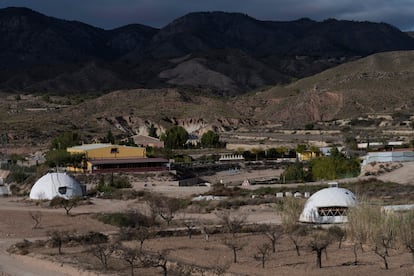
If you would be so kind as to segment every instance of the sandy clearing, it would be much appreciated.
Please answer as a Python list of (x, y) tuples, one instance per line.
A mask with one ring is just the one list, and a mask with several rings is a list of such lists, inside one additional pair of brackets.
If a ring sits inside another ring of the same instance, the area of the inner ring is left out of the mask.
[(402, 163), (403, 166), (399, 168), (388, 173), (377, 176), (377, 179), (384, 181), (388, 181), (397, 183), (402, 184), (407, 184), (414, 185), (414, 162), (406, 162)]

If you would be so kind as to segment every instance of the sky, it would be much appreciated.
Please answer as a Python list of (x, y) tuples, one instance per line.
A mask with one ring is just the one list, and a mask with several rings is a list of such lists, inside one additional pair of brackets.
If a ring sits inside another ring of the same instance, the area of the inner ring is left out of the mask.
[(100, 28), (111, 29), (133, 23), (138, 23), (153, 27), (160, 28), (166, 25), (175, 19), (190, 12), (205, 11), (219, 11), (244, 13), (259, 20), (284, 21), (294, 20), (306, 17), (314, 20), (321, 21), (330, 18), (361, 21), (384, 22), (393, 25), (403, 31), (414, 30), (414, 0), (0, 0), (0, 8), (11, 7), (26, 7), (47, 15), (63, 19), (80, 21)]

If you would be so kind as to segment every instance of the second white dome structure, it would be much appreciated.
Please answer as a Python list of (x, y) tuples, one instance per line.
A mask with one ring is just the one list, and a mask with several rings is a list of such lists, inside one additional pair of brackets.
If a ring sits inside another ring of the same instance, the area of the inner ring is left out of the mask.
[(81, 184), (76, 180), (72, 177), (64, 173), (48, 173), (39, 179), (38, 179), (33, 186), (29, 195), (30, 199), (43, 200), (50, 200), (57, 196), (62, 198), (69, 199), (78, 196), (83, 196), (83, 189)]
[(337, 187), (330, 187), (318, 191), (308, 199), (298, 221), (308, 223), (342, 223), (347, 222), (347, 213), (348, 209), (357, 205), (357, 200), (355, 194), (346, 189)]

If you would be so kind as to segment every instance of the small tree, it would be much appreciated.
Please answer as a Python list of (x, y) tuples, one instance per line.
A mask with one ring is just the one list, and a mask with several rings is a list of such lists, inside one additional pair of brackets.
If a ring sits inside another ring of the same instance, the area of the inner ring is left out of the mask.
[(33, 225), (32, 229), (38, 229), (42, 219), (42, 213), (40, 211), (36, 211), (34, 212), (30, 211), (29, 214), (33, 221), (34, 221), (34, 225)]
[(58, 254), (61, 255), (62, 253), (62, 248), (63, 242), (68, 233), (67, 231), (63, 231), (53, 230), (55, 231), (48, 232), (48, 235), (53, 244), (54, 247), (55, 245), (58, 249)]
[(70, 216), (70, 212), (73, 208), (77, 207), (82, 199), (81, 197), (75, 197), (68, 199), (62, 198), (64, 197), (60, 197), (56, 196), (58, 197), (53, 198), (50, 203), (50, 206), (55, 207), (60, 207), (65, 209), (66, 213), (66, 215)]
[(218, 147), (220, 146), (219, 135), (213, 131), (211, 130), (208, 131), (202, 135), (201, 140), (201, 145), (204, 147)]
[(340, 227), (335, 225), (336, 226), (333, 226), (328, 229), (328, 233), (332, 236), (332, 238), (337, 240), (338, 242), (338, 247), (340, 250), (343, 241), (346, 235), (346, 231)]
[(411, 254), (412, 255), (413, 263), (414, 261), (414, 211), (412, 210), (411, 210), (402, 215), (401, 220), (401, 222), (398, 228), (400, 232), (398, 232), (402, 245), (406, 247)]
[(223, 244), (229, 248), (232, 251), (233, 255), (233, 262), (236, 263), (237, 263), (237, 255), (238, 251), (241, 251), (246, 245), (246, 243), (244, 243), (238, 238), (234, 236), (230, 237), (232, 238), (226, 238), (223, 240)]
[(140, 242), (140, 250), (142, 250), (144, 241), (151, 238), (153, 235), (149, 228), (143, 226), (139, 226), (135, 231), (135, 235), (136, 239)]
[(271, 247), (268, 243), (265, 243), (257, 247), (257, 251), (255, 255), (254, 256), (255, 259), (260, 261), (262, 265), (262, 268), (265, 268), (265, 262), (267, 261), (267, 257), (268, 259), (270, 253)]
[(318, 230), (312, 234), (310, 242), (309, 243), (310, 250), (316, 253), (316, 263), (318, 268), (322, 268), (322, 260), (321, 255), (322, 257), (322, 252), (327, 249), (328, 245), (332, 242), (332, 239), (330, 235), (326, 231), (320, 230)]
[(277, 225), (264, 224), (263, 227), (262, 231), (265, 236), (270, 240), (272, 247), (272, 252), (275, 253), (276, 251), (276, 243), (283, 234), (283, 231), (281, 227)]
[(148, 127), (148, 136), (156, 138), (158, 138), (157, 132), (157, 128), (155, 127), (153, 123), (151, 123)]
[(153, 197), (152, 197), (149, 202), (150, 210), (151, 208), (151, 213), (156, 214), (158, 214), (161, 218), (167, 222), (168, 226), (174, 218), (175, 217), (175, 213), (180, 209), (181, 209), (181, 205), (179, 199), (175, 198)]
[(183, 223), (187, 230), (187, 233), (190, 240), (192, 237), (193, 232), (195, 228), (195, 224), (194, 220), (190, 219), (185, 219), (183, 222)]
[(144, 259), (145, 259), (143, 252), (140, 250), (135, 248), (121, 247), (120, 250), (120, 256), (123, 260), (129, 264), (130, 268), (131, 276), (134, 276), (134, 268), (139, 265), (143, 266), (145, 263)]
[(159, 252), (155, 255), (143, 255), (141, 259), (141, 263), (146, 267), (159, 267), (162, 269), (163, 273), (164, 276), (167, 276), (168, 272), (168, 261), (167, 256), (169, 252), (168, 250), (164, 250), (160, 252)]
[(364, 252), (363, 245), (368, 242), (369, 237), (371, 237), (372, 227), (371, 227), (373, 223), (371, 222), (376, 216), (380, 215), (378, 208), (374, 208), (362, 202), (356, 207), (348, 210), (347, 217), (348, 221), (346, 230), (349, 237), (354, 243), (353, 247), (354, 259), (354, 264), (357, 265), (358, 263), (358, 249)]
[(298, 256), (300, 256), (300, 251), (301, 243), (303, 242), (303, 238), (308, 234), (308, 230), (305, 226), (299, 225), (295, 225), (292, 229), (291, 227), (291, 232), (288, 232), (288, 236), (289, 238), (292, 242), (294, 244), (297, 255)]
[(236, 233), (240, 232), (243, 226), (243, 225), (246, 221), (246, 216), (244, 215), (239, 215), (233, 214), (232, 215), (230, 211), (225, 211), (218, 214), (217, 215), (223, 225), (235, 238), (236, 234)]
[(92, 255), (99, 259), (103, 267), (103, 269), (107, 270), (108, 268), (108, 261), (110, 257), (114, 252), (116, 248), (117, 247), (113, 244), (98, 244), (93, 246), (92, 246), (89, 251)]
[(165, 147), (169, 149), (177, 149), (184, 148), (184, 146), (188, 139), (189, 134), (188, 133), (183, 127), (179, 126), (175, 126), (167, 130), (165, 134), (161, 136), (161, 138), (165, 143)]
[(380, 215), (373, 220), (372, 230), (372, 234), (370, 238), (374, 248), (374, 252), (383, 260), (385, 269), (388, 270), (389, 268), (388, 260), (389, 254), (390, 249), (392, 249), (396, 243), (396, 235), (399, 224), (398, 217), (392, 214), (388, 214), (380, 213)]

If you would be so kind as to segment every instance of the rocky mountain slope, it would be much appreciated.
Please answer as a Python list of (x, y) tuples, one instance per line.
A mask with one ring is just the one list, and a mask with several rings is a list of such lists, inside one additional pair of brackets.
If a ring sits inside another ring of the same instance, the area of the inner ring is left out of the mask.
[[(77, 104), (71, 97), (48, 97), (32, 95), (23, 95), (3, 94), (0, 101), (0, 129), (8, 133), (11, 144), (19, 146), (23, 143), (31, 147), (44, 143), (48, 144), (50, 140), (64, 131), (75, 131), (81, 133), (87, 143), (105, 136), (109, 129), (120, 138), (136, 134), (146, 134), (151, 123), (162, 133), (171, 126), (178, 125), (185, 127), (188, 132), (200, 135), (210, 129), (218, 132), (228, 140), (234, 139), (264, 143), (285, 139), (282, 134), (300, 134), (302, 139), (310, 139), (312, 132), (305, 129), (306, 125), (314, 124), (315, 129), (326, 130), (325, 139), (342, 139), (338, 133), (357, 129), (356, 135), (366, 135), (370, 132), (376, 132), (382, 138), (389, 134), (399, 138), (412, 135), (410, 122), (414, 109), (414, 51), (402, 51), (376, 54), (348, 63), (330, 69), (287, 85), (279, 85), (260, 91), (229, 98), (223, 97), (207, 96), (190, 89), (138, 89), (114, 91), (97, 98), (85, 99)], [(290, 136), (291, 143), (299, 143)], [(321, 138), (320, 132), (316, 131), (316, 135)]]
[(0, 91), (46, 93), (65, 95), (69, 94), (102, 93), (118, 89), (176, 87), (189, 87), (202, 90), (204, 94), (238, 95), (272, 85), (291, 82), (291, 80), (312, 75), (342, 63), (378, 52), (414, 49), (414, 38), (387, 24), (330, 20), (320, 22), (304, 19), (288, 22), (260, 21), (243, 14), (219, 12), (201, 12), (188, 14), (175, 20), (161, 30), (137, 24), (130, 25), (112, 30), (103, 30), (80, 22), (63, 20), (46, 16), (25, 8), (7, 8), (0, 11)]

